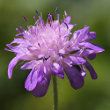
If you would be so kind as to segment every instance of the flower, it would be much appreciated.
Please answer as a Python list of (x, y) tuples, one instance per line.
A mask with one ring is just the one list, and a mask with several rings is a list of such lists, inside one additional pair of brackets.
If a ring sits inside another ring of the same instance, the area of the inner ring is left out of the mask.
[[(28, 29), (27, 30), (23, 29), (20, 25), (20, 27), (16, 29), (19, 33), (20, 34), (16, 34), (17, 38), (16, 38), (9, 44), (7, 44), (8, 49), (5, 50), (13, 52), (17, 55), (10, 61), (8, 68), (8, 76), (10, 80), (12, 76), (12, 73), (14, 66), (21, 60), (26, 62), (21, 67), (22, 70), (31, 69), (31, 71), (28, 76), (25, 82), (25, 87), (28, 91), (32, 91), (33, 95), (37, 97), (40, 97), (45, 95), (47, 91), (50, 81), (52, 75), (56, 75), (61, 78), (64, 78), (64, 72), (65, 72), (71, 84), (71, 85), (74, 89), (78, 89), (82, 87), (84, 83), (84, 79), (86, 75), (85, 66), (89, 71), (92, 78), (92, 79), (96, 79), (97, 75), (90, 63), (86, 60), (88, 59), (93, 60), (96, 56), (96, 54), (104, 51), (105, 50), (96, 45), (89, 42), (90, 41), (95, 39), (96, 37), (96, 33), (94, 32), (89, 32), (89, 26), (84, 26), (84, 28), (76, 31), (75, 31), (72, 35), (71, 30), (75, 25), (76, 24), (70, 24), (71, 17), (66, 14), (68, 13), (64, 12), (64, 20), (59, 21), (59, 14), (57, 14), (57, 20), (53, 20), (52, 15), (48, 13), (47, 23), (43, 22), (42, 16), (39, 16), (37, 10), (36, 12), (38, 17), (37, 21), (35, 17), (33, 17), (35, 21), (35, 25), (31, 26), (28, 25)], [(24, 16), (24, 19), (27, 23), (27, 20)], [(18, 44), (14, 47), (13, 44)]]

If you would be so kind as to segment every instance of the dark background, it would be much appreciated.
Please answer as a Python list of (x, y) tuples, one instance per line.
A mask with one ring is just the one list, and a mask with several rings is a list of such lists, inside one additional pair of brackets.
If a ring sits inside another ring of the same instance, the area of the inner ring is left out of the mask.
[(13, 77), (10, 81), (8, 78), (7, 71), (8, 65), (11, 60), (15, 55), (12, 53), (4, 51), (5, 46), (6, 44), (11, 42), (14, 38), (16, 33), (16, 27), (20, 26), (26, 27), (26, 25), (22, 18), (22, 16), (26, 16), (30, 25), (34, 24), (34, 22), (32, 18), (35, 14), (36, 9), (43, 14), (43, 18), (46, 20), (47, 15), (49, 12), (54, 14), (54, 11), (57, 5), (59, 8), (59, 12), (62, 17), (63, 15), (63, 11), (66, 10), (68, 14), (72, 17), (72, 19), (71, 23), (76, 24), (78, 25), (72, 30), (74, 31), (77, 29), (83, 28), (84, 24), (90, 26), (90, 31), (95, 31), (97, 34), (97, 39), (93, 42), (101, 46), (105, 49), (105, 52), (98, 54), (95, 60), (91, 61), (91, 63), (94, 67), (98, 75), (98, 79), (96, 80), (92, 80), (89, 74), (89, 72), (87, 72), (87, 76), (85, 79), (85, 85), (80, 89), (76, 91), (76, 90), (72, 89), (66, 75), (64, 80), (57, 78), (58, 80), (59, 103), (59, 110), (110, 110), (110, 66), (109, 68), (110, 62), (110, 49), (109, 51), (110, 45), (110, 0), (0, 0), (0, 110), (52, 110), (53, 97), (52, 96), (52, 81), (47, 92), (46, 96), (39, 98), (32, 96), (31, 92), (26, 91), (24, 87), (24, 83), (29, 71), (24, 71), (20, 70), (20, 64), (17, 65), (14, 69), (13, 73)]

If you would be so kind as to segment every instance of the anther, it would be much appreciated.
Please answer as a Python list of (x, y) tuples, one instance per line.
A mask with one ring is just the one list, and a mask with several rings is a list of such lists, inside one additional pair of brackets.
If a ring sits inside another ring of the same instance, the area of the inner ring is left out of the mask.
[(56, 7), (55, 14), (59, 13), (58, 12), (58, 7)]
[(26, 23), (27, 21), (27, 19), (24, 15), (23, 18)]
[(16, 31), (20, 33), (20, 32), (19, 28), (16, 28)]
[(43, 63), (45, 60), (45, 55), (43, 58)]
[(24, 32), (25, 31), (24, 27), (23, 29), (21, 25), (19, 28), (19, 29)]
[(38, 43), (39, 48), (40, 47), (40, 43)]
[(51, 23), (52, 19), (52, 15), (50, 14), (48, 14), (48, 21), (50, 21)]
[(33, 18), (36, 22), (36, 17), (34, 16), (33, 17)]
[(24, 15), (23, 18), (27, 25), (28, 25), (27, 19)]
[(36, 15), (39, 16), (37, 9), (36, 11)]

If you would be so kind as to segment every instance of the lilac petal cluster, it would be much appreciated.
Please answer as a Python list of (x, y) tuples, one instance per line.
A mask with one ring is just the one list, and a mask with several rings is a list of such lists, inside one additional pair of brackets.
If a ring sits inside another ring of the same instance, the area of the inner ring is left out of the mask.
[[(8, 69), (8, 76), (10, 80), (11, 78), (13, 69), (17, 63), (21, 60), (21, 61), (25, 62), (21, 67), (22, 70), (26, 70), (29, 69), (31, 70), (25, 82), (25, 87), (28, 91), (32, 91), (33, 95), (37, 97), (40, 97), (45, 95), (47, 91), (51, 78), (52, 75), (56, 75), (61, 78), (64, 78), (64, 74), (65, 72), (70, 82), (72, 87), (77, 90), (77, 89), (81, 88), (84, 84), (84, 79), (86, 75), (85, 66), (89, 71), (92, 78), (92, 79), (96, 79), (97, 75), (95, 71), (91, 65), (87, 60), (87, 59), (92, 60), (96, 57), (96, 54), (105, 51), (102, 48), (94, 44), (90, 43), (90, 41), (95, 39), (96, 37), (96, 33), (94, 32), (89, 32), (89, 26), (84, 26), (84, 28), (76, 31), (73, 33), (71, 33), (71, 29), (76, 25), (74, 24), (70, 24), (71, 17), (67, 15), (65, 11), (64, 18), (64, 19), (60, 21), (59, 18), (59, 14), (57, 14), (57, 19), (53, 21), (52, 15), (48, 14), (47, 22), (45, 23), (42, 17), (37, 13), (38, 17), (37, 21), (35, 17), (33, 17), (35, 21), (35, 25), (31, 26), (30, 27), (29, 25), (27, 30), (23, 29), (20, 25), (20, 27), (16, 29), (16, 30), (20, 33), (16, 34), (17, 39), (16, 37), (10, 44), (6, 44), (8, 48), (5, 50), (9, 51), (14, 52), (16, 56), (13, 58), (9, 64)], [(13, 44), (17, 44), (14, 47)], [(27, 20), (25, 17), (25, 21)]]

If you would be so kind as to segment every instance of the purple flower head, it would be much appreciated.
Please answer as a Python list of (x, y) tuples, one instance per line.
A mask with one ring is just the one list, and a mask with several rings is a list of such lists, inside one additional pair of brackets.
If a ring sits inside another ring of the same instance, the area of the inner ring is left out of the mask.
[[(25, 64), (21, 66), (21, 69), (25, 70), (26, 69), (31, 69), (31, 71), (28, 76), (25, 82), (25, 87), (28, 91), (32, 91), (33, 95), (37, 97), (40, 97), (45, 95), (47, 91), (50, 82), (51, 76), (52, 75), (56, 75), (61, 78), (64, 78), (64, 72), (65, 72), (71, 84), (71, 85), (74, 89), (78, 89), (82, 87), (84, 83), (84, 79), (86, 75), (86, 72), (84, 66), (88, 69), (92, 78), (92, 79), (96, 79), (97, 75), (90, 63), (87, 60), (87, 58), (91, 60), (95, 59), (96, 54), (105, 51), (102, 48), (89, 42), (90, 41), (95, 39), (96, 37), (96, 33), (94, 32), (89, 32), (89, 26), (84, 26), (84, 28), (76, 31), (75, 31), (72, 35), (71, 30), (75, 25), (76, 24), (70, 24), (71, 17), (67, 15), (66, 11), (63, 20), (59, 21), (59, 14), (57, 14), (57, 20), (53, 20), (52, 14), (48, 14), (47, 22), (45, 23), (42, 18), (42, 16), (39, 16), (37, 11), (36, 11), (38, 19), (36, 20), (35, 16), (33, 17), (35, 21), (35, 25), (33, 26), (28, 26), (27, 30), (23, 29), (20, 25), (20, 27), (16, 29), (19, 33), (15, 36), (17, 36), (10, 44), (6, 44), (9, 49), (5, 49), (7, 50), (15, 53), (16, 55), (11, 61), (9, 64), (8, 69), (8, 76), (10, 80), (12, 76), (12, 72), (14, 67), (20, 60), (25, 61)], [(17, 44), (16, 46), (12, 46), (12, 44)], [(24, 17), (25, 21), (27, 21), (28, 20)], [(71, 35), (71, 39), (69, 38)]]

